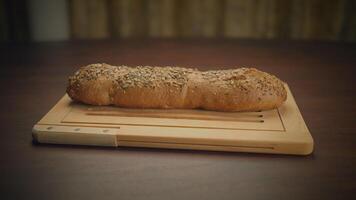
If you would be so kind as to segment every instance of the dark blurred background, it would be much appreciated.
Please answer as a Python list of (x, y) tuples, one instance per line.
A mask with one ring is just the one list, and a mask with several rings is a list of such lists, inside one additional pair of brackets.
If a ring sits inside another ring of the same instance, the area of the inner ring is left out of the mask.
[(225, 38), (281, 39), (324, 40), (356, 42), (356, 0), (350, 0), (26, 0), (0, 0), (0, 42), (56, 41), (82, 39), (127, 38), (135, 37), (174, 38), (180, 37)]

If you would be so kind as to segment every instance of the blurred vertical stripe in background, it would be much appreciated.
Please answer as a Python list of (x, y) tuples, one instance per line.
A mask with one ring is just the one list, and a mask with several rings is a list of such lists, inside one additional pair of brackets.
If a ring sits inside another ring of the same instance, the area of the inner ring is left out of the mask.
[(72, 36), (73, 38), (84, 39), (88, 39), (92, 38), (95, 39), (102, 38), (106, 38), (110, 36), (108, 26), (108, 8), (107, 1), (99, 0), (76, 0), (74, 1), (69, 1), (70, 17), (70, 24)]
[(69, 39), (69, 28), (68, 23), (69, 21), (68, 16), (67, 5), (67, 1), (59, 0), (31, 0), (28, 5), (29, 21), (30, 33), (33, 40), (38, 41), (49, 41), (64, 40)]
[(29, 41), (30, 37), (28, 22), (27, 3), (26, 1), (14, 0), (13, 1), (7, 0), (0, 0), (0, 18), (1, 16), (0, 23), (0, 32), (1, 30), (0, 37), (1, 41)]
[(352, 0), (26, 0), (0, 0), (0, 41), (11, 41), (19, 42), (28, 41), (50, 41), (74, 39), (94, 39), (140, 37), (155, 37), (174, 38), (178, 37), (231, 38), (278, 39), (300, 39), (321, 40), (356, 41), (356, 1)]

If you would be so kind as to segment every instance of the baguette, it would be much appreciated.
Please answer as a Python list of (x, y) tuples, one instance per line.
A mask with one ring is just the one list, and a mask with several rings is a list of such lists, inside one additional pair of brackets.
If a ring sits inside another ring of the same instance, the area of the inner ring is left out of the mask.
[(166, 109), (170, 108), (183, 109), (201, 109), (219, 111), (256, 111), (276, 108), (282, 104), (287, 98), (287, 94), (283, 82), (274, 76), (258, 70), (254, 68), (243, 68), (223, 70), (205, 71), (200, 71), (196, 69), (176, 67), (160, 67), (140, 66), (136, 67), (118, 66), (114, 66), (106, 64), (92, 64), (80, 68), (73, 76), (69, 77), (69, 83), (67, 89), (68, 95), (75, 101), (93, 105), (111, 105), (129, 108), (159, 108)]

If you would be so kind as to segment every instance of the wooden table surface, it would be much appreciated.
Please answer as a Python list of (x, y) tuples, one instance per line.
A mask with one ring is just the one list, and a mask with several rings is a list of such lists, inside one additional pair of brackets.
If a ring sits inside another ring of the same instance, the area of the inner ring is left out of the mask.
[[(5, 199), (180, 199), (329, 199), (356, 198), (356, 79), (356, 44), (348, 44), (317, 42), (255, 41), (228, 40), (128, 40), (124, 41), (90, 41), (25, 44), (0, 44), (0, 86), (1, 90), (0, 105), (1, 110), (0, 169), (0, 193)], [(142, 148), (112, 148), (32, 144), (31, 128), (57, 101), (64, 93), (68, 76), (80, 66), (97, 62), (132, 65), (177, 65), (196, 66), (202, 69), (214, 69), (226, 66), (256, 66), (260, 69), (275, 74), (289, 84), (308, 127), (315, 140), (315, 150), (311, 156), (291, 156), (180, 150), (148, 149)]]

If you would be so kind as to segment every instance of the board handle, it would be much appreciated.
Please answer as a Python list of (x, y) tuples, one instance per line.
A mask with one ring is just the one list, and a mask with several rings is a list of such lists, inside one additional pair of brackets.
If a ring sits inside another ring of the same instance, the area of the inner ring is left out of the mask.
[(33, 139), (37, 142), (41, 143), (60, 144), (86, 145), (97, 146), (109, 146), (116, 147), (118, 146), (117, 139), (117, 134), (119, 130), (118, 128), (107, 128), (87, 127), (69, 126), (47, 125), (40, 125), (38, 124), (33, 127), (32, 132)]

